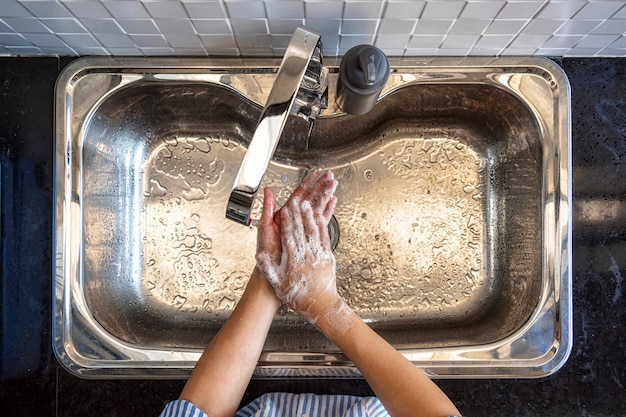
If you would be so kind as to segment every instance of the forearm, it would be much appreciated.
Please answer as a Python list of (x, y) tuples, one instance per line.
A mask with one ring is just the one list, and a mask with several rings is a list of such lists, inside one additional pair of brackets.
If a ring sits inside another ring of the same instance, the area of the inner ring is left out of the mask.
[(415, 366), (367, 325), (347, 307), (344, 302), (345, 309), (335, 311), (335, 317), (330, 316), (326, 319), (319, 322), (316, 326), (339, 347), (360, 371), (392, 417), (414, 416), (435, 416), (440, 417), (460, 414), (456, 408), (446, 395), (430, 379), (423, 371)]
[(240, 301), (228, 320), (206, 348), (186, 384), (180, 397), (193, 403), (211, 417), (232, 416), (236, 411), (261, 354), (268, 331), (279, 306), (279, 302), (269, 284), (259, 276), (258, 271), (255, 269)]

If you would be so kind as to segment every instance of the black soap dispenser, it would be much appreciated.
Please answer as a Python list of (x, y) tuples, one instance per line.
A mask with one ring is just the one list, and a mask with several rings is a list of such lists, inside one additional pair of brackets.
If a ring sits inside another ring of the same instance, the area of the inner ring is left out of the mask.
[(337, 86), (336, 103), (342, 111), (355, 115), (361, 115), (370, 111), (374, 106), (381, 92), (388, 80), (390, 71), (388, 59), (380, 49), (371, 45), (359, 45), (350, 49), (341, 60)]

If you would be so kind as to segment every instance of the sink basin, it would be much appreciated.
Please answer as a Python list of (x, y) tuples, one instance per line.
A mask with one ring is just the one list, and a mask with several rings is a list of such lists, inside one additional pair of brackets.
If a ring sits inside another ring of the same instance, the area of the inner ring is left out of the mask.
[[(332, 224), (339, 292), (367, 323), (418, 366), (436, 378), (542, 377), (557, 371), (566, 361), (572, 346), (571, 281), (571, 193), (569, 84), (563, 72), (548, 59), (391, 59), (391, 78), (377, 105), (367, 116), (346, 116), (331, 105), (316, 122), (311, 138), (283, 138), (264, 180), (283, 203), (309, 169), (316, 167), (332, 168), (339, 181), (337, 210)], [(254, 263), (256, 229), (226, 220), (224, 213), (230, 190), (279, 65), (277, 59), (145, 59), (83, 58), (69, 65), (58, 79), (56, 94), (55, 308), (54, 349), (59, 362), (76, 375), (88, 378), (187, 377), (204, 347), (228, 317), (240, 297)], [(281, 309), (272, 326), (255, 377), (359, 377), (358, 370), (315, 328), (287, 309)], [(330, 65), (330, 104), (338, 66)], [(261, 202), (256, 200), (252, 218), (260, 218)]]

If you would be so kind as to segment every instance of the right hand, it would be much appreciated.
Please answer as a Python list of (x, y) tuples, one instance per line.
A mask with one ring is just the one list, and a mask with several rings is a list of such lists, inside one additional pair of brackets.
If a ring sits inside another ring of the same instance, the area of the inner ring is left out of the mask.
[(273, 287), (278, 297), (296, 312), (302, 315), (313, 324), (337, 304), (343, 303), (336, 290), (335, 258), (332, 252), (327, 227), (334, 210), (337, 200), (334, 194), (337, 184), (332, 171), (314, 171), (307, 176), (279, 212), (282, 250), (280, 264), (267, 252), (259, 252), (256, 257), (258, 267)]

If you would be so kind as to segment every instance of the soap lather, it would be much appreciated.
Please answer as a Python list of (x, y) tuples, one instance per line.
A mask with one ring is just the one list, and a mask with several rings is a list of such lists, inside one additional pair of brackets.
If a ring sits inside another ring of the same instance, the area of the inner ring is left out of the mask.
[(350, 49), (345, 55), (341, 61), (337, 86), (336, 103), (342, 111), (355, 115), (362, 115), (370, 111), (375, 105), (382, 90), (388, 81), (390, 71), (388, 59), (380, 49), (370, 45), (359, 45)]

